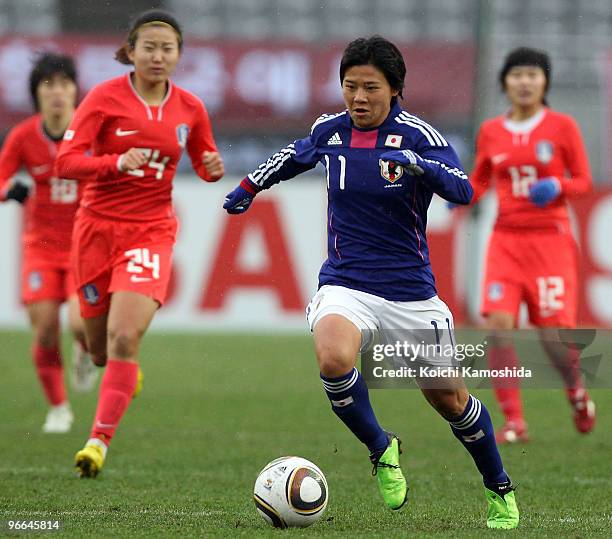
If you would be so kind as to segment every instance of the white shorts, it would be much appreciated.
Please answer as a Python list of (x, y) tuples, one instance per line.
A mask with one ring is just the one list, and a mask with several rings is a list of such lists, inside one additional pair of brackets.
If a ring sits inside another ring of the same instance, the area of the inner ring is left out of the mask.
[[(378, 296), (340, 286), (324, 285), (313, 297), (306, 309), (307, 318), (311, 331), (324, 316), (331, 314), (341, 315), (353, 323), (360, 331), (362, 336), (360, 351), (361, 355), (371, 350), (375, 344), (383, 345), (401, 343), (407, 343), (416, 346), (421, 343), (426, 344), (437, 344), (446, 349), (455, 345), (453, 317), (447, 305), (437, 296), (424, 300), (405, 302), (387, 300)], [(430, 350), (426, 353), (419, 354), (419, 360), (430, 365), (455, 365), (453, 358), (454, 354), (442, 356), (438, 353), (432, 354)]]

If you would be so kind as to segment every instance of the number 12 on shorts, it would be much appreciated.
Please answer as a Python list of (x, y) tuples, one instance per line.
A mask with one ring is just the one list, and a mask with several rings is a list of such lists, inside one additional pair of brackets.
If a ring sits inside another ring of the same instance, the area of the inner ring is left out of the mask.
[(539, 301), (540, 309), (544, 311), (557, 311), (564, 308), (564, 304), (563, 297), (565, 293), (565, 285), (563, 277), (559, 276), (548, 276), (546, 277), (538, 277), (537, 282), (539, 294)]
[[(141, 282), (150, 281), (154, 279), (159, 279), (160, 273), (160, 259), (159, 254), (156, 253), (152, 254), (148, 248), (137, 248), (126, 251), (124, 255), (129, 259), (127, 267), (127, 272), (132, 274), (131, 279), (132, 282)], [(151, 270), (151, 277), (140, 276), (146, 269)]]

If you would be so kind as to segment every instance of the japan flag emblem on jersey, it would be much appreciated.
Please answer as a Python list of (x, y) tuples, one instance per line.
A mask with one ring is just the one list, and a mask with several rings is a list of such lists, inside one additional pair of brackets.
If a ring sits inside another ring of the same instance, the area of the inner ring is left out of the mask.
[(184, 123), (177, 125), (176, 129), (177, 141), (180, 148), (183, 149), (185, 148), (187, 142), (189, 130), (189, 126)]
[(403, 137), (400, 135), (391, 134), (386, 137), (385, 144), (386, 147), (401, 148), (402, 140)]
[(397, 163), (386, 161), (381, 159), (379, 160), (380, 168), (380, 173), (383, 178), (391, 183), (395, 183), (403, 174), (403, 167)]
[(553, 145), (551, 141), (545, 140), (540, 140), (536, 145), (536, 156), (539, 162), (543, 164), (547, 164), (552, 160), (554, 152)]

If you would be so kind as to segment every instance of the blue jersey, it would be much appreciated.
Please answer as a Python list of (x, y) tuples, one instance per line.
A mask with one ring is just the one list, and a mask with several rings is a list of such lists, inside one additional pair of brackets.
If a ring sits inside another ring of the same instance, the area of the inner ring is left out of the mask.
[[(320, 162), (325, 166), (328, 198), (328, 258), (320, 270), (319, 285), (338, 285), (365, 292), (394, 301), (412, 301), (428, 299), (436, 295), (435, 280), (431, 269), (426, 235), (427, 211), (434, 193), (453, 203), (469, 204), (473, 191), (454, 150), (440, 133), (424, 121), (404, 111), (395, 103), (384, 123), (375, 129), (360, 129), (354, 126), (347, 110), (336, 114), (324, 114), (313, 124), (310, 135), (289, 145), (271, 157), (247, 177), (260, 188), (265, 189), (315, 167)], [(400, 166), (391, 166), (380, 158), (381, 154), (398, 149), (409, 149), (417, 153), (431, 165), (424, 176), (412, 176)]]

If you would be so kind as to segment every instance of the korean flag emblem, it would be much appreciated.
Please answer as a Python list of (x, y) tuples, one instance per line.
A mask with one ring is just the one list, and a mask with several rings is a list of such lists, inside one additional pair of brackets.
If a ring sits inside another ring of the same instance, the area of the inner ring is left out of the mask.
[(189, 126), (183, 123), (176, 126), (176, 132), (178, 144), (181, 149), (185, 148), (187, 142), (189, 131)]
[(30, 290), (35, 291), (39, 291), (42, 287), (42, 276), (40, 272), (34, 271), (29, 274), (28, 281), (29, 286)]
[(491, 282), (488, 287), (488, 297), (490, 301), (500, 301), (504, 296), (504, 288), (502, 283), (496, 282)]
[(82, 293), (85, 300), (89, 305), (96, 305), (100, 299), (100, 294), (95, 284), (89, 283), (82, 288)]
[(387, 161), (380, 159), (379, 162), (381, 175), (383, 178), (391, 183), (395, 183), (402, 176), (404, 171), (402, 166), (396, 163)]
[(554, 148), (552, 142), (545, 140), (540, 140), (536, 145), (536, 156), (539, 162), (543, 164), (548, 164), (552, 160), (554, 153)]

